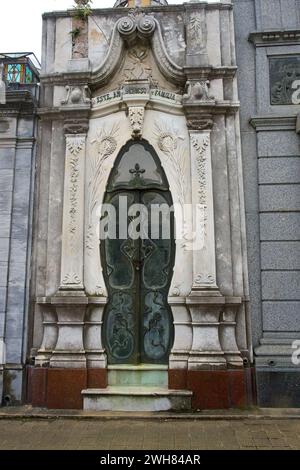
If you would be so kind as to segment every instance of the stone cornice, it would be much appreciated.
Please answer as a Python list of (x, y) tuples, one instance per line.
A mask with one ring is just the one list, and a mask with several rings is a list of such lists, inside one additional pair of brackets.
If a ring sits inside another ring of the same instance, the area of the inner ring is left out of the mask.
[(239, 111), (240, 106), (240, 102), (236, 101), (231, 101), (218, 101), (210, 103), (208, 102), (201, 102), (201, 101), (189, 104), (185, 104), (183, 107), (186, 113), (190, 119), (198, 119), (196, 118), (202, 119), (202, 116), (207, 114), (214, 115), (219, 114), (217, 115), (224, 114), (234, 114)]
[(82, 107), (72, 108), (65, 107), (37, 108), (37, 115), (42, 119), (59, 119), (61, 120), (72, 119), (72, 120), (88, 118), (90, 113), (90, 106), (80, 106)]
[[(51, 86), (59, 85), (63, 86), (67, 83), (71, 85), (76, 85), (80, 86), (92, 83), (92, 72), (90, 71), (88, 72), (66, 72), (51, 74), (47, 74), (41, 75), (40, 79), (42, 85), (53, 85)], [(201, 68), (197, 67), (193, 68), (189, 67), (183, 67), (185, 79), (194, 77), (198, 79), (203, 76), (204, 76), (210, 80), (224, 78), (231, 79), (235, 77), (237, 72), (237, 66), (221, 66), (217, 67), (209, 67)]]
[(22, 90), (12, 91), (8, 90), (6, 93), (6, 104), (0, 104), (0, 117), (22, 114), (31, 114), (31, 115), (35, 112), (37, 104), (36, 100), (28, 90)]
[[(199, 3), (186, 3), (179, 5), (154, 6), (148, 7), (139, 8), (140, 12), (148, 13), (173, 12), (185, 12), (191, 10), (203, 10), (203, 9), (211, 11), (212, 10), (232, 10), (234, 6), (230, 3), (216, 3), (210, 3), (203, 2)], [(129, 14), (128, 13), (130, 9), (126, 7), (122, 8), (109, 8), (93, 9), (91, 13), (95, 16), (105, 16), (114, 14), (117, 16)], [(43, 19), (52, 18), (63, 18), (72, 16), (76, 15), (74, 9), (73, 10), (57, 11), (47, 12), (42, 15)]]
[(258, 31), (250, 33), (249, 37), (249, 41), (253, 43), (257, 47), (263, 47), (277, 45), (275, 46), (281, 45), (285, 45), (300, 44), (300, 29), (295, 30), (280, 30)]
[(251, 126), (257, 131), (264, 131), (285, 130), (296, 130), (296, 125), (297, 115), (283, 115), (281, 116), (271, 115), (269, 116), (255, 116), (249, 121)]
[(54, 296), (50, 297), (36, 297), (36, 303), (40, 305), (76, 305), (80, 304), (87, 305), (105, 305), (108, 300), (105, 296), (100, 297), (84, 296), (79, 297), (65, 296)]
[[(182, 105), (163, 102), (162, 100), (149, 99), (149, 105), (146, 105), (146, 109), (151, 109), (162, 110), (164, 107), (164, 111), (173, 114), (181, 114), (185, 113), (190, 120), (198, 119), (203, 120), (208, 114), (213, 115), (232, 115), (239, 111), (240, 105), (239, 101), (219, 101), (210, 103), (200, 102), (192, 104)], [(93, 116), (100, 115), (107, 115), (122, 109), (126, 110), (124, 103), (116, 102), (117, 103), (112, 103), (108, 109), (103, 108), (103, 112), (101, 113), (101, 109), (92, 109), (89, 107), (83, 107), (74, 109), (70, 109), (61, 107), (45, 108), (39, 108), (37, 111), (38, 116), (43, 120), (61, 120), (72, 119), (76, 120), (89, 117), (93, 114)]]

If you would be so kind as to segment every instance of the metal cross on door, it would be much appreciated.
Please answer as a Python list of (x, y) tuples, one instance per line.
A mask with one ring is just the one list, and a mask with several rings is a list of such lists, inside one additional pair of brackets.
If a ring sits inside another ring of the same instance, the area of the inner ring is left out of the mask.
[[(172, 211), (166, 210), (172, 206), (172, 200), (165, 174), (153, 149), (144, 141), (136, 143), (131, 141), (122, 149), (110, 176), (104, 203), (114, 207), (114, 211), (103, 212), (101, 222), (113, 222), (109, 218), (114, 220), (116, 227), (104, 240), (100, 241), (102, 262), (109, 298), (104, 314), (103, 339), (110, 364), (123, 363), (158, 363), (167, 364), (174, 333), (172, 313), (167, 300), (173, 271), (175, 250), (174, 233), (174, 220)], [(160, 207), (161, 213), (152, 210)]]

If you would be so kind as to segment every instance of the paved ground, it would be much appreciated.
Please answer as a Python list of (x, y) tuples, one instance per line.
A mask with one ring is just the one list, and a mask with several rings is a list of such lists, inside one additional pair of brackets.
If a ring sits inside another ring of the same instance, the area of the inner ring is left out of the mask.
[(33, 418), (19, 419), (0, 419), (0, 450), (20, 449), (18, 450), (57, 449), (124, 450), (158, 450), (162, 449), (169, 450), (240, 449), (295, 449), (300, 450), (300, 419), (259, 419), (223, 420), (154, 420), (148, 419), (135, 421), (126, 419), (119, 420), (73, 419), (62, 418), (40, 419)]

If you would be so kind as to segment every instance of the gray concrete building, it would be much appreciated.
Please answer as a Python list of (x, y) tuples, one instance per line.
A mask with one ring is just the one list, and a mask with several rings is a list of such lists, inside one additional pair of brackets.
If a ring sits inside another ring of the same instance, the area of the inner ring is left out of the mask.
[(28, 328), (28, 321), (31, 241), (32, 231), (33, 189), (37, 125), (37, 117), (36, 113), (39, 94), (39, 64), (34, 55), (29, 53), (20, 53), (8, 54), (0, 53), (2, 82), (4, 84), (0, 108), (0, 396), (4, 404), (13, 404), (22, 402), (25, 396), (24, 389), (26, 383), (25, 370), (28, 354), (27, 346), (30, 335)]
[(299, 130), (300, 91), (300, 0), (234, 0), (234, 13), (240, 107), (248, 256), (250, 295), (251, 328), (254, 353), (258, 404), (262, 406), (300, 406), (300, 372), (298, 359), (300, 332), (300, 282), (299, 278), (300, 258), (300, 140)]

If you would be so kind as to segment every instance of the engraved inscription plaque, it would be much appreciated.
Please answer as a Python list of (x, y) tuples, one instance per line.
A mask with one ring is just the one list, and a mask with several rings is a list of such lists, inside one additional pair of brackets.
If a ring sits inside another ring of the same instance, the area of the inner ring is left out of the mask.
[(300, 55), (298, 56), (294, 56), (278, 58), (270, 58), (270, 79), (271, 101), (271, 105), (285, 105), (300, 104)]

